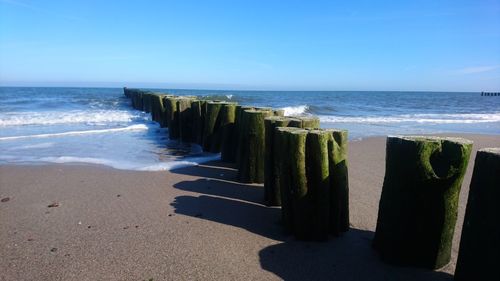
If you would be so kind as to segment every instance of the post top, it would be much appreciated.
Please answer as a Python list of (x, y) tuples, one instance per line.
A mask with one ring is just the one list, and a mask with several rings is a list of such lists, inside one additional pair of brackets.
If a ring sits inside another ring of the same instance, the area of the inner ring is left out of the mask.
[(448, 141), (457, 143), (462, 144), (473, 144), (473, 141), (464, 138), (456, 137), (449, 137), (433, 136), (429, 136), (421, 135), (423, 136), (415, 135), (389, 135), (387, 138), (401, 139), (409, 141)]
[(494, 154), (500, 156), (500, 147), (497, 147), (493, 148), (484, 148), (479, 150), (479, 152), (482, 152)]

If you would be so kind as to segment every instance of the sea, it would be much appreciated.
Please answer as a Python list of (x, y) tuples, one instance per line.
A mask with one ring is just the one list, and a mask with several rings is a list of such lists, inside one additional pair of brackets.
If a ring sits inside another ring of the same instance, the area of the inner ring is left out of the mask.
[[(100, 164), (119, 169), (152, 171), (173, 169), (197, 164), (207, 161), (218, 159), (220, 155), (203, 152), (199, 146), (168, 139), (168, 129), (162, 128), (151, 120), (150, 114), (132, 108), (130, 100), (125, 97), (122, 88), (70, 88), (48, 87), (0, 87), (0, 165), (13, 164), (38, 164), (55, 163)], [(315, 115), (319, 117), (323, 128), (347, 129), (351, 140), (359, 140), (367, 137), (406, 134), (428, 134), (461, 133), (500, 135), (500, 96), (483, 96), (477, 92), (400, 92), (368, 91), (251, 91), (150, 89), (180, 95), (190, 95), (237, 102), (241, 104), (284, 109), (286, 115)]]

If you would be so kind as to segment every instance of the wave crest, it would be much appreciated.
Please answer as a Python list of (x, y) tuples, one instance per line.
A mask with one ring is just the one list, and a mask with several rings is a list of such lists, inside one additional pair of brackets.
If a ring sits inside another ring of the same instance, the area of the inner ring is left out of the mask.
[(33, 135), (16, 136), (4, 137), (0, 137), (0, 141), (11, 140), (27, 139), (34, 138), (47, 138), (51, 137), (72, 136), (80, 135), (95, 134), (108, 133), (128, 131), (146, 130), (149, 128), (143, 124), (132, 125), (127, 127), (119, 128), (106, 129), (96, 130), (73, 131), (58, 133), (39, 134)]
[(137, 119), (147, 119), (147, 117), (144, 113), (138, 112), (134, 112), (123, 110), (92, 110), (86, 111), (76, 110), (74, 111), (67, 111), (61, 112), (57, 111), (39, 112), (17, 112), (7, 113), (0, 115), (0, 126), (38, 125), (51, 125), (64, 124), (79, 123), (92, 124), (115, 123), (130, 122)]
[(309, 108), (309, 106), (307, 105), (301, 105), (297, 106), (292, 106), (280, 108), (283, 109), (285, 111), (284, 114), (286, 116), (297, 116), (306, 114)]
[(494, 113), (492, 114), (411, 114), (388, 116), (320, 116), (320, 121), (327, 123), (363, 123), (370, 124), (393, 123), (398, 123), (413, 122), (418, 123), (441, 124), (462, 124), (483, 123), (500, 122), (500, 113)]

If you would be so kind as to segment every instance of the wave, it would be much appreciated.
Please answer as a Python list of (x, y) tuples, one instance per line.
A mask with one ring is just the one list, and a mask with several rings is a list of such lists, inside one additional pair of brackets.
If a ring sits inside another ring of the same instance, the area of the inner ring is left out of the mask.
[(80, 135), (95, 134), (110, 133), (128, 131), (148, 130), (147, 126), (143, 124), (132, 125), (127, 127), (121, 128), (104, 129), (96, 130), (74, 131), (64, 132), (60, 133), (38, 134), (34, 135), (14, 136), (4, 137), (0, 137), (0, 141), (11, 140), (27, 139), (34, 138), (47, 138), (52, 137), (71, 136)]
[(307, 114), (308, 113), (315, 115), (329, 115), (333, 114), (336, 110), (336, 109), (334, 106), (326, 104), (321, 104), (323, 105), (309, 105), (307, 110)]
[(145, 114), (137, 111), (115, 110), (89, 110), (85, 111), (81, 110), (74, 110), (72, 111), (66, 111), (62, 112), (58, 111), (38, 112), (8, 112), (0, 115), (0, 126), (38, 125), (51, 125), (76, 123), (95, 124), (117, 123), (130, 122), (139, 119), (147, 120), (149, 118)]
[(34, 144), (28, 145), (16, 146), (5, 149), (10, 151), (14, 150), (21, 150), (36, 149), (53, 147), (56, 144), (51, 142), (47, 142), (45, 143)]
[(306, 114), (309, 108), (307, 105), (301, 105), (297, 106), (292, 106), (280, 108), (283, 109), (285, 112), (285, 116), (297, 116)]
[(212, 100), (227, 101), (231, 101), (234, 95), (230, 94), (225, 94), (227, 95), (221, 94), (217, 94), (215, 95), (206, 95), (198, 96), (199, 99), (206, 100)]
[(220, 154), (209, 154), (209, 155), (193, 157), (187, 157), (180, 160), (175, 160), (167, 162), (163, 162), (152, 164), (139, 164), (136, 162), (131, 162), (107, 159), (103, 158), (87, 157), (64, 156), (54, 157), (42, 157), (38, 158), (34, 157), (27, 157), (20, 159), (14, 156), (10, 156), (6, 155), (0, 156), (0, 161), (5, 161), (11, 163), (41, 162), (62, 164), (67, 163), (79, 163), (103, 165), (123, 170), (150, 171), (159, 171), (172, 170), (185, 167), (196, 166), (203, 163), (220, 159)]
[(484, 123), (500, 122), (500, 113), (494, 113), (490, 114), (411, 114), (388, 116), (319, 116), (321, 122), (330, 123), (365, 123), (369, 124), (388, 123), (403, 123), (407, 122), (437, 124), (461, 124)]
[(193, 157), (187, 157), (182, 160), (176, 160), (168, 162), (164, 162), (138, 168), (138, 170), (145, 171), (155, 171), (168, 170), (172, 170), (180, 168), (199, 165), (199, 164), (211, 161), (220, 160), (220, 154), (213, 154), (213, 155)]

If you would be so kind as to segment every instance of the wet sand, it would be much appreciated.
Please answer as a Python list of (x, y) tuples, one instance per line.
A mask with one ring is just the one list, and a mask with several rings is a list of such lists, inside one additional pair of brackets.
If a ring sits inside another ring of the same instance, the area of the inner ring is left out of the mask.
[(262, 205), (263, 189), (261, 185), (246, 185), (235, 181), (236, 171), (220, 162), (213, 162), (198, 166), (162, 172), (141, 172), (117, 170), (108, 167), (68, 164), (62, 165), (0, 166), (0, 199), (6, 202), (0, 202), (0, 280), (150, 280), (309, 280), (452, 280), (461, 228), (475, 153), (478, 148), (500, 146), (500, 136), (460, 135), (474, 141), (474, 149), (462, 188), (459, 213), (453, 248), (453, 261), (439, 271), (393, 266), (382, 263), (371, 247), (385, 167), (385, 138), (372, 138), (351, 142), (349, 155), (350, 207), (352, 229), (341, 238), (332, 238), (328, 243), (301, 242), (282, 233), (279, 208), (269, 208)]

